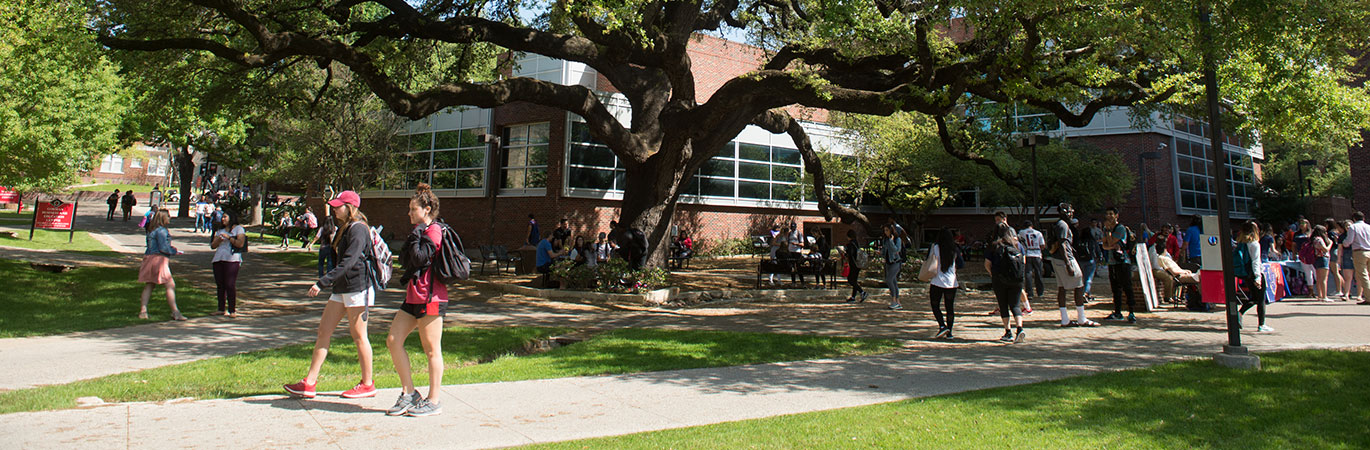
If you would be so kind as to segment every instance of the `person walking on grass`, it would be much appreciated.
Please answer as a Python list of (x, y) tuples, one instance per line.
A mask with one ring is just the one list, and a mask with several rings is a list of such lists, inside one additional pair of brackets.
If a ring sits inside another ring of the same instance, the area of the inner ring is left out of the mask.
[(1239, 310), (1239, 318), (1254, 306), (1257, 310), (1258, 322), (1257, 332), (1273, 332), (1273, 328), (1266, 325), (1266, 298), (1260, 260), (1259, 232), (1255, 222), (1247, 221), (1242, 224), (1239, 230), (1237, 238), (1237, 244), (1233, 252), (1233, 274), (1241, 281), (1241, 288), (1246, 291), (1246, 298)]
[(1131, 247), (1137, 238), (1125, 225), (1118, 222), (1118, 210), (1112, 206), (1105, 210), (1105, 234), (1102, 241), (1103, 253), (1109, 268), (1109, 279), (1113, 297), (1113, 312), (1105, 319), (1119, 321), (1124, 319), (1121, 313), (1122, 302), (1125, 295), (1128, 311), (1127, 322), (1134, 324), (1137, 320), (1135, 314), (1135, 299), (1132, 280)]
[(141, 297), (141, 304), (138, 318), (148, 319), (148, 304), (154, 285), (164, 285), (172, 320), (183, 321), (187, 319), (178, 310), (175, 294), (175, 283), (169, 267), (169, 258), (181, 253), (171, 245), (167, 226), (170, 221), (169, 211), (162, 209), (156, 211), (145, 226), (146, 236), (146, 250), (139, 270), (138, 281), (145, 284)]
[[(1025, 270), (1026, 259), (1019, 244), (1016, 233), (1010, 225), (1000, 224), (997, 229), (997, 238), (991, 242), (986, 254), (985, 267), (991, 276), (991, 283), (1005, 331), (1000, 341), (1017, 343), (1025, 340), (1026, 336), (1022, 322), (1022, 312), (1020, 302), (1023, 289), (1023, 277)], [(1010, 313), (1013, 319), (1011, 328)]]
[(123, 215), (123, 221), (127, 222), (130, 218), (133, 208), (137, 203), (134, 193), (131, 189), (126, 191), (121, 199), (120, 204)]
[(118, 206), (120, 198), (120, 189), (115, 189), (112, 194), (107, 197), (106, 202), (108, 206), (107, 221), (113, 221), (115, 212)]
[(242, 261), (242, 252), (246, 250), (246, 232), (239, 222), (238, 213), (228, 210), (221, 221), (222, 228), (213, 235), (210, 246), (215, 251), (212, 261), (212, 268), (217, 290), (218, 314), (236, 318), (236, 282)]
[(360, 398), (376, 396), (373, 378), (372, 351), (367, 332), (368, 308), (375, 305), (375, 291), (367, 265), (372, 263), (370, 231), (364, 214), (360, 210), (360, 196), (351, 190), (340, 193), (335, 199), (328, 202), (339, 231), (333, 246), (340, 260), (337, 266), (320, 278), (308, 291), (308, 297), (315, 297), (325, 288), (331, 288), (332, 293), (326, 305), (321, 319), (309, 369), (305, 378), (299, 382), (283, 386), (287, 392), (305, 398), (316, 397), (316, 386), (320, 371), (328, 352), (334, 330), (344, 316), (348, 319), (350, 334), (357, 347), (362, 379), (356, 386), (342, 393), (342, 398)]
[[(930, 249), (927, 262), (937, 261), (937, 270), (930, 282), (929, 291), (932, 310), (939, 327), (938, 332), (934, 335), (934, 339), (940, 338), (953, 339), (952, 335), (955, 318), (955, 312), (954, 307), (956, 292), (959, 286), (957, 275), (958, 268), (964, 265), (959, 246), (955, 243), (953, 231), (945, 228), (940, 232), (937, 240)], [(942, 310), (945, 305), (945, 318)]]
[[(386, 413), (391, 416), (406, 415), (418, 417), (440, 414), (443, 410), (438, 400), (442, 385), (444, 365), (441, 349), (442, 328), (449, 299), (447, 286), (436, 279), (432, 262), (441, 256), (444, 224), (434, 223), (439, 214), (439, 201), (429, 185), (420, 183), (408, 206), (408, 217), (414, 228), (408, 237), (401, 252), (400, 260), (404, 268), (401, 282), (405, 287), (405, 299), (391, 323), (386, 343), (403, 389), (395, 404)], [(404, 346), (408, 336), (417, 329), (427, 360), (429, 386), (427, 399), (420, 396), (413, 381), (409, 355)]]
[(887, 223), (883, 228), (884, 237), (881, 250), (885, 265), (885, 282), (891, 296), (889, 309), (894, 310), (902, 309), (899, 297), (898, 279), (903, 263), (903, 241), (896, 233), (895, 227)]
[[(1062, 327), (1071, 326), (1099, 326), (1099, 324), (1086, 318), (1084, 304), (1083, 274), (1074, 256), (1074, 236), (1070, 222), (1075, 212), (1069, 203), (1061, 203), (1058, 207), (1059, 219), (1051, 230), (1047, 248), (1058, 284), (1057, 297)], [(1067, 290), (1073, 291), (1074, 303), (1077, 313), (1077, 320), (1070, 320), (1066, 302)]]
[(846, 246), (842, 248), (842, 255), (845, 259), (848, 269), (847, 282), (852, 288), (850, 297), (845, 302), (852, 303), (864, 302), (867, 298), (868, 294), (861, 286), (859, 281), (861, 268), (858, 267), (858, 258), (862, 258), (860, 253), (865, 251), (859, 242), (857, 232), (850, 228), (847, 232), (848, 242)]

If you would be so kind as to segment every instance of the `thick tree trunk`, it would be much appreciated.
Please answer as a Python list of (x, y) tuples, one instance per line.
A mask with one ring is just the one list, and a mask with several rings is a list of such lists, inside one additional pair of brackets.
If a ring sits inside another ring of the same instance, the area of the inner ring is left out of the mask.
[(671, 220), (674, 216), (682, 183), (689, 179), (694, 170), (683, 170), (689, 167), (681, 156), (685, 152), (675, 149), (662, 149), (644, 164), (628, 167), (625, 171), (626, 184), (619, 222), (640, 229), (647, 237), (649, 245), (645, 267), (664, 267), (668, 257)]
[(253, 201), (253, 211), (251, 221), (251, 225), (258, 226), (263, 223), (263, 216), (264, 210), (263, 201), (265, 186), (265, 182), (260, 182), (255, 184), (254, 184), (251, 190)]
[(195, 167), (193, 155), (190, 151), (189, 145), (177, 151), (177, 169), (179, 180), (179, 187), (180, 199), (178, 203), (178, 209), (177, 216), (183, 218), (188, 217), (191, 201)]

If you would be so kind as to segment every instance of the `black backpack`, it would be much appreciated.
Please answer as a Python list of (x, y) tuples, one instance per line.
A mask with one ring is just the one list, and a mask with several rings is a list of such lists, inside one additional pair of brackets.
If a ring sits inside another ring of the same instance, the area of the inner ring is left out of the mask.
[(439, 221), (432, 224), (436, 226), (440, 226), (442, 230), (441, 247), (436, 256), (429, 264), (433, 274), (440, 283), (449, 284), (469, 278), (470, 268), (470, 261), (463, 251), (464, 247), (458, 234), (448, 225), (444, 222)]
[(992, 276), (1004, 280), (1023, 280), (1025, 272), (1025, 262), (1021, 254), (1011, 247), (1005, 246), (999, 246), (994, 250), (997, 254), (995, 259), (992, 263)]

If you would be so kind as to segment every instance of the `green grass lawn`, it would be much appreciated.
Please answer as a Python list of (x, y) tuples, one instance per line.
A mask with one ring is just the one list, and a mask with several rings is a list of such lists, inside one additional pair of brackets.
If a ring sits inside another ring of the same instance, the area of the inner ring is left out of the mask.
[[(0, 246), (7, 246), (34, 249), (50, 249), (62, 251), (85, 253), (100, 256), (117, 257), (122, 255), (112, 250), (107, 246), (91, 237), (88, 232), (78, 230), (72, 237), (68, 231), (39, 229), (34, 231), (33, 240), (29, 240), (29, 229), (15, 229), (18, 238), (11, 237), (6, 234), (0, 233)], [(73, 241), (68, 243), (69, 235)]]
[(32, 222), (34, 212), (30, 209), (22, 213), (8, 210), (4, 211), (0, 211), (0, 220), (18, 223), (20, 221), (26, 221), (23, 223)]
[[(513, 356), (513, 351), (534, 340), (565, 333), (570, 329), (517, 327), (507, 328), (453, 328), (444, 331), (442, 348), (447, 369), (444, 373), (444, 384), (476, 383), (734, 365), (885, 352), (898, 348), (898, 342), (887, 340), (751, 333), (633, 329), (616, 330), (576, 344), (533, 355)], [(312, 344), (308, 343), (116, 375), (67, 384), (0, 393), (0, 413), (74, 407), (77, 397), (97, 396), (106, 401), (151, 401), (183, 397), (222, 398), (281, 393), (281, 385), (300, 380), (307, 370)], [(359, 379), (355, 345), (347, 338), (335, 339), (318, 383), (321, 391), (350, 389)], [(399, 387), (398, 379), (384, 344), (384, 334), (371, 334), (377, 387)], [(427, 385), (426, 362), (417, 336), (411, 336), (407, 342), (417, 386)], [(473, 364), (493, 358), (488, 364)]]
[[(64, 273), (47, 273), (32, 269), (26, 261), (0, 260), (0, 273), (5, 274), (6, 286), (0, 293), (0, 338), (49, 335), (118, 327), (169, 319), (170, 311), (165, 299), (165, 289), (155, 288), (149, 303), (150, 320), (137, 319), (143, 284), (137, 282), (137, 267), (80, 267)], [(203, 316), (217, 309), (216, 299), (212, 295), (193, 288), (178, 278), (177, 303), (182, 313), (188, 317)]]
[(263, 257), (281, 262), (286, 264), (303, 268), (317, 269), (318, 251), (316, 250), (311, 252), (303, 251), (295, 251), (270, 253), (262, 252), (256, 254)]
[(1264, 371), (1246, 372), (1220, 368), (1208, 359), (1168, 364), (1152, 368), (1100, 374), (1041, 383), (875, 405), (539, 446), (545, 448), (978, 448), (1362, 448), (1370, 447), (1370, 362), (1370, 353), (1317, 350), (1261, 354)]

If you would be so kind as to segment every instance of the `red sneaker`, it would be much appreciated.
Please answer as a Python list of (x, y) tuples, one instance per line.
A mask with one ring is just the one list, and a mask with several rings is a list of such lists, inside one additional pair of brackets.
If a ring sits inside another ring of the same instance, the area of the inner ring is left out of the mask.
[(305, 380), (300, 380), (302, 381), (292, 384), (288, 384), (283, 386), (286, 391), (293, 395), (305, 398), (312, 398), (316, 397), (316, 384), (306, 384)]
[(360, 383), (353, 388), (343, 392), (340, 397), (351, 399), (372, 397), (376, 396), (378, 391), (374, 386), (374, 382), (372, 385), (364, 385)]

